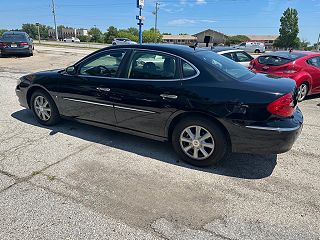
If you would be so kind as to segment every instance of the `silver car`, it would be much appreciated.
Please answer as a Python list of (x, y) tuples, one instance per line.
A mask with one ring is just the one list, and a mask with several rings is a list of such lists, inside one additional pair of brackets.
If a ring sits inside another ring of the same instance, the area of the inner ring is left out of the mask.
[(232, 60), (246, 67), (249, 67), (250, 61), (254, 59), (253, 57), (244, 51), (243, 50), (225, 47), (212, 47), (211, 50)]
[(112, 43), (112, 45), (131, 45), (136, 44), (138, 43), (130, 40), (131, 39), (125, 38), (115, 38)]
[(243, 50), (247, 52), (256, 53), (264, 53), (265, 51), (265, 47), (264, 43), (258, 42), (244, 42), (240, 44), (235, 46), (235, 48)]

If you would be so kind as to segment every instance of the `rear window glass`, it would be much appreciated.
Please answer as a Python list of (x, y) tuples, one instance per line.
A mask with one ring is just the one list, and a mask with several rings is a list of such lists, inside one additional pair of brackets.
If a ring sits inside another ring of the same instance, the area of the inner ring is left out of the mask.
[(258, 58), (258, 62), (261, 64), (275, 66), (277, 66), (289, 63), (290, 62), (295, 60), (293, 59), (289, 59), (281, 57), (275, 56), (261, 56)]
[(242, 81), (246, 80), (254, 76), (255, 74), (245, 67), (231, 60), (230, 59), (215, 53), (211, 51), (200, 51), (195, 54), (195, 56), (196, 56), (202, 60), (209, 64), (214, 68), (212, 69), (218, 70), (228, 76), (232, 78), (237, 80)]
[(282, 52), (275, 52), (267, 55), (261, 56), (258, 58), (258, 62), (262, 64), (269, 65), (277, 66), (281, 65), (286, 64), (295, 60), (302, 57), (306, 56), (306, 54), (295, 52), (284, 51)]
[(1, 39), (3, 41), (26, 41), (26, 39), (25, 35), (17, 34), (4, 34)]

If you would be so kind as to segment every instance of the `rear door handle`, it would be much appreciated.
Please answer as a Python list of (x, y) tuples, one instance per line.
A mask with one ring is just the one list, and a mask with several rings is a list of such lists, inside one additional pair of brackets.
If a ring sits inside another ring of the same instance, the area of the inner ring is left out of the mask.
[(112, 89), (108, 88), (103, 88), (97, 87), (96, 89), (99, 91), (106, 92), (108, 92)]
[(160, 94), (160, 96), (164, 99), (176, 99), (179, 97), (176, 95), (164, 94)]

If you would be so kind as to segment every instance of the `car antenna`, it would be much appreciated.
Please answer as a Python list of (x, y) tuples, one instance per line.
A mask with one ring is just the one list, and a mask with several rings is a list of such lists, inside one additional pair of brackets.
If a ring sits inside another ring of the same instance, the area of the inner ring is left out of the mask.
[(188, 46), (194, 49), (194, 50), (198, 47), (198, 43), (197, 41), (194, 45)]

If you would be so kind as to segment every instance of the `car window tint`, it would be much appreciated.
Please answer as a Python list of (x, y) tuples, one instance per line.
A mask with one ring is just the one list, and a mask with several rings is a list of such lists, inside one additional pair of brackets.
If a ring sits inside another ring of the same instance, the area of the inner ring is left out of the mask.
[(187, 78), (195, 76), (197, 73), (197, 71), (188, 63), (184, 61), (183, 60), (182, 65), (183, 78)]
[(320, 57), (315, 57), (311, 58), (307, 60), (308, 64), (309, 64), (315, 67), (320, 68)]
[(14, 41), (18, 42), (23, 41), (27, 41), (27, 39), (25, 35), (21, 34), (4, 34), (1, 39), (3, 41)]
[(212, 71), (213, 73), (217, 70), (237, 80), (242, 81), (246, 80), (254, 76), (255, 74), (248, 69), (241, 65), (227, 58), (217, 54), (211, 51), (200, 51), (195, 54), (195, 56), (196, 56), (202, 60), (207, 63), (212, 67)]
[(176, 58), (170, 55), (160, 53), (150, 52), (145, 51), (143, 52), (139, 52), (135, 53), (130, 64), (128, 75), (129, 78), (134, 79), (174, 79), (178, 78), (176, 68)]
[(117, 73), (121, 62), (126, 52), (127, 51), (121, 50), (117, 50), (119, 51), (114, 51), (102, 54), (90, 61), (86, 63), (81, 67), (80, 72), (81, 75), (100, 76), (109, 77), (113, 77), (117, 76)]
[(236, 56), (237, 60), (237, 62), (248, 62), (252, 60), (253, 59), (250, 55), (243, 52), (237, 52), (233, 54), (237, 55)]
[(295, 59), (290, 59), (277, 56), (261, 56), (259, 57), (258, 58), (258, 62), (261, 64), (273, 66), (278, 66), (286, 64), (294, 60)]

